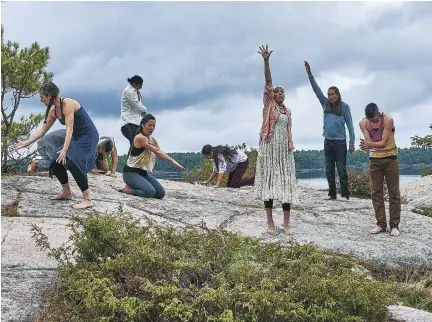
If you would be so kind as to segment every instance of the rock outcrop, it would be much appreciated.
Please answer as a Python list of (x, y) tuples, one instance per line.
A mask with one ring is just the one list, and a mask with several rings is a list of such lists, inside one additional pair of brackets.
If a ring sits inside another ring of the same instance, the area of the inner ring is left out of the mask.
[[(432, 262), (432, 218), (416, 214), (413, 210), (432, 204), (432, 175), (402, 187), (402, 194), (406, 195), (409, 203), (402, 206), (401, 225), (401, 237), (393, 238), (387, 233), (372, 236), (367, 232), (376, 224), (370, 200), (355, 198), (331, 201), (326, 199), (326, 191), (301, 185), (300, 203), (292, 206), (292, 232), (288, 235), (281, 233), (275, 236), (266, 235), (266, 223), (262, 203), (253, 199), (252, 187), (237, 189), (218, 189), (179, 182), (160, 180), (167, 192), (164, 200), (146, 199), (120, 193), (116, 190), (123, 185), (121, 176), (111, 177), (100, 175), (88, 175), (94, 203), (94, 210), (114, 216), (121, 204), (125, 211), (142, 220), (151, 219), (162, 224), (168, 224), (180, 227), (204, 225), (210, 228), (222, 228), (258, 238), (264, 242), (288, 242), (291, 238), (301, 243), (313, 243), (323, 249), (345, 254), (387, 265), (416, 265)], [(93, 210), (74, 210), (71, 205), (80, 201), (82, 195), (73, 181), (72, 188), (75, 201), (52, 201), (49, 197), (57, 193), (60, 187), (57, 181), (47, 177), (33, 176), (10, 176), (2, 179), (2, 321), (28, 321), (37, 313), (41, 294), (55, 286), (56, 262), (46, 257), (46, 252), (38, 251), (30, 233), (32, 224), (40, 225), (54, 247), (68, 240), (69, 234), (67, 225), (72, 214), (85, 215)], [(282, 224), (282, 212), (279, 206), (274, 212), (277, 225)], [(396, 317), (402, 309), (396, 306), (388, 310), (394, 310)], [(399, 318), (399, 321), (412, 321)]]

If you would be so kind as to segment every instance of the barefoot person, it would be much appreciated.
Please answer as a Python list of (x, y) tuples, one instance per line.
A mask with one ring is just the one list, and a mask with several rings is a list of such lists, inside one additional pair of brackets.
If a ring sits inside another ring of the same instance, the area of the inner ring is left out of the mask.
[(40, 99), (47, 107), (43, 126), (27, 140), (19, 142), (14, 145), (15, 149), (26, 147), (44, 136), (58, 118), (61, 124), (66, 125), (66, 135), (63, 148), (57, 152), (57, 158), (51, 162), (50, 171), (54, 173), (61, 184), (63, 189), (62, 193), (54, 198), (56, 200), (71, 199), (72, 195), (68, 179), (67, 170), (70, 171), (83, 194), (84, 199), (81, 203), (74, 205), (74, 208), (79, 209), (91, 207), (92, 205), (87, 177), (87, 173), (93, 168), (95, 162), (94, 157), (99, 135), (97, 130), (89, 116), (83, 107), (76, 101), (70, 98), (63, 98), (59, 96), (59, 89), (54, 83), (50, 82), (43, 85), (40, 91)]
[(112, 164), (110, 176), (114, 176), (116, 172), (118, 164), (118, 158), (117, 147), (116, 149), (114, 138), (112, 137), (103, 136), (99, 140), (96, 150), (95, 157), (96, 161), (95, 162), (95, 167), (91, 171), (92, 173), (96, 173), (107, 174), (109, 166), (108, 164), (107, 157), (109, 154), (111, 157)]
[(385, 232), (387, 227), (383, 188), (383, 183), (385, 178), (387, 184), (389, 197), (390, 217), (389, 224), (391, 232), (391, 236), (400, 236), (399, 227), (401, 208), (399, 184), (399, 180), (398, 151), (395, 140), (395, 131), (394, 122), (391, 116), (382, 112), (380, 113), (378, 107), (375, 103), (369, 103), (365, 109), (365, 118), (362, 119), (359, 124), (364, 137), (361, 141), (360, 146), (362, 150), (370, 149), (369, 168), (369, 172), (371, 180), (371, 196), (377, 222), (377, 226), (369, 232), (375, 234)]
[(340, 184), (341, 196), (348, 199), (350, 195), (348, 177), (346, 166), (347, 153), (346, 134), (345, 124), (349, 132), (349, 152), (354, 152), (355, 134), (349, 105), (342, 101), (340, 93), (338, 88), (334, 86), (330, 87), (327, 92), (328, 98), (324, 96), (320, 88), (313, 77), (309, 64), (305, 61), (305, 66), (312, 88), (321, 104), (324, 112), (324, 118), (323, 135), (325, 138), (324, 147), (326, 170), (326, 175), (329, 187), (329, 193), (330, 199), (336, 199), (337, 195), (335, 179), (335, 163), (337, 168)]
[(66, 129), (60, 129), (53, 131), (49, 132), (37, 142), (37, 152), (39, 157), (32, 160), (29, 164), (28, 168), (28, 172), (31, 173), (43, 171), (49, 171), (53, 158), (57, 158), (57, 152), (63, 148), (66, 135)]
[(176, 167), (184, 170), (183, 166), (162, 151), (156, 139), (151, 136), (155, 129), (156, 124), (156, 120), (154, 116), (150, 114), (146, 114), (142, 119), (140, 123), (138, 133), (135, 137), (127, 158), (126, 164), (123, 170), (123, 179), (129, 188), (124, 192), (147, 198), (154, 198), (161, 199), (165, 196), (165, 191), (161, 184), (147, 172), (152, 172), (156, 161), (156, 157), (168, 160)]
[[(129, 142), (131, 147), (135, 136), (138, 130), (140, 122), (142, 118), (147, 112), (147, 108), (143, 105), (141, 101), (142, 97), (140, 91), (142, 87), (143, 83), (143, 79), (138, 74), (126, 80), (130, 83), (125, 87), (122, 93), (121, 102), (121, 131), (123, 135)], [(122, 188), (119, 191), (124, 192), (128, 191), (128, 187), (126, 186)]]
[(267, 216), (268, 232), (274, 234), (276, 231), (272, 215), (273, 201), (275, 199), (279, 200), (282, 204), (284, 218), (283, 227), (287, 233), (290, 227), (290, 204), (298, 201), (298, 191), (296, 179), (295, 164), (293, 153), (294, 147), (291, 131), (292, 125), (291, 112), (283, 103), (285, 97), (284, 90), (281, 86), (273, 87), (269, 63), (270, 56), (273, 51), (268, 52), (268, 46), (260, 46), (260, 53), (264, 59), (265, 85), (263, 100), (264, 105), (263, 114), (263, 120), (260, 134), (261, 138), (258, 151), (257, 163), (254, 190), (254, 196), (264, 202), (265, 209)]
[(247, 178), (242, 178), (248, 167), (248, 160), (247, 156), (243, 151), (232, 149), (226, 146), (219, 146), (213, 147), (207, 143), (202, 149), (202, 153), (205, 158), (211, 160), (213, 167), (213, 171), (208, 180), (200, 183), (203, 184), (209, 184), (217, 175), (217, 181), (215, 187), (219, 187), (221, 186), (224, 174), (229, 173), (227, 184), (227, 187), (238, 188), (248, 185), (254, 185), (255, 177)]
[[(31, 173), (42, 171), (49, 171), (52, 161), (57, 157), (57, 153), (64, 145), (66, 134), (66, 129), (61, 129), (49, 132), (37, 142), (37, 149), (39, 157), (30, 161), (28, 168), (28, 172)], [(117, 150), (115, 146), (114, 139), (109, 137), (101, 137), (97, 146), (95, 156), (96, 160), (94, 168), (90, 171), (93, 173), (108, 173), (108, 163), (106, 159), (106, 155), (110, 154), (112, 159), (112, 169), (110, 175), (114, 175), (118, 162)]]

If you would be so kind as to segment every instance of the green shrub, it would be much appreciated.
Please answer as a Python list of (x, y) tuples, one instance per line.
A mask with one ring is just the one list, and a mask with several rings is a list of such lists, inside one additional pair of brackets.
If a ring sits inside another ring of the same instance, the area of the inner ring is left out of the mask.
[(371, 194), (371, 189), (370, 176), (368, 171), (363, 172), (365, 173), (360, 173), (354, 170), (349, 170), (348, 173), (348, 177), (351, 195), (358, 197), (365, 197), (370, 198)]
[(427, 176), (432, 175), (432, 167), (429, 168), (424, 166), (421, 166), (421, 176), (423, 177)]
[(432, 265), (430, 264), (425, 265), (412, 263), (410, 266), (404, 266), (393, 268), (379, 266), (369, 265), (372, 275), (379, 280), (391, 282), (395, 284), (395, 291), (398, 297), (398, 302), (404, 303), (403, 305), (427, 311), (432, 312)]
[(428, 206), (419, 206), (419, 207), (412, 210), (412, 212), (423, 215), (428, 217), (432, 217), (432, 207)]
[[(371, 198), (371, 180), (368, 169), (364, 173), (360, 173), (354, 170), (348, 170), (348, 177), (351, 195), (355, 197), (364, 198)], [(387, 185), (384, 178), (383, 188), (384, 190), (384, 198), (388, 200), (388, 190)]]
[(201, 321), (351, 321), (382, 321), (386, 319), (388, 305), (396, 302), (393, 287), (387, 283), (369, 280), (351, 270), (353, 265), (347, 256), (337, 256), (321, 251), (313, 245), (290, 244), (286, 247), (273, 243), (262, 244), (257, 240), (221, 230), (205, 230), (188, 229), (180, 232), (171, 227), (162, 227), (152, 223), (142, 228), (130, 217), (121, 213), (117, 216), (110, 216), (94, 213), (85, 218), (74, 217), (71, 225), (72, 233), (69, 244), (58, 248), (51, 248), (46, 238), (38, 227), (33, 227), (34, 238), (42, 249), (49, 249), (49, 254), (59, 261), (58, 288), (46, 294), (37, 321)]
[(414, 307), (421, 310), (432, 312), (432, 289), (421, 288), (419, 289), (414, 286), (407, 285), (407, 286), (399, 288), (398, 295), (404, 305), (410, 307)]
[[(206, 181), (210, 176), (213, 171), (212, 164), (210, 160), (204, 159), (201, 167), (195, 167), (190, 170), (186, 170), (183, 175), (183, 180), (187, 182), (192, 183), (199, 181)], [(224, 176), (224, 178), (222, 182), (223, 185), (226, 185), (227, 179), (228, 176)]]

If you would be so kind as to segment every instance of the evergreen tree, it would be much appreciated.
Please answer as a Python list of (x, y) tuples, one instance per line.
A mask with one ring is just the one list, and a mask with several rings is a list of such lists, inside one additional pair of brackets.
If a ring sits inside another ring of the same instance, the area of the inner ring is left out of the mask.
[(2, 25), (1, 30), (1, 110), (2, 114), (1, 129), (1, 150), (2, 154), (1, 161), (1, 167), (2, 173), (17, 169), (29, 160), (35, 154), (26, 152), (26, 155), (16, 152), (10, 151), (9, 147), (14, 143), (20, 140), (25, 140), (44, 118), (44, 114), (31, 114), (27, 117), (21, 117), (18, 123), (14, 120), (15, 116), (21, 102), (21, 99), (30, 98), (37, 94), (41, 86), (52, 79), (53, 74), (45, 72), (50, 57), (48, 47), (42, 48), (36, 41), (28, 48), (20, 49), (20, 45), (16, 42), (8, 41), (4, 42), (4, 29)]

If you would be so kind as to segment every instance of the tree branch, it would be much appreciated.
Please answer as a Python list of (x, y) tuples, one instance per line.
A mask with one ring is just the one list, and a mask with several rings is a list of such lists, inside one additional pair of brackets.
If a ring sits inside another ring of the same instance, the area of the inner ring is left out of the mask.
[(14, 104), (13, 109), (9, 117), (11, 124), (13, 121), (13, 119), (17, 110), (19, 106), (22, 90), (22, 86), (17, 93), (15, 91), (14, 96)]

